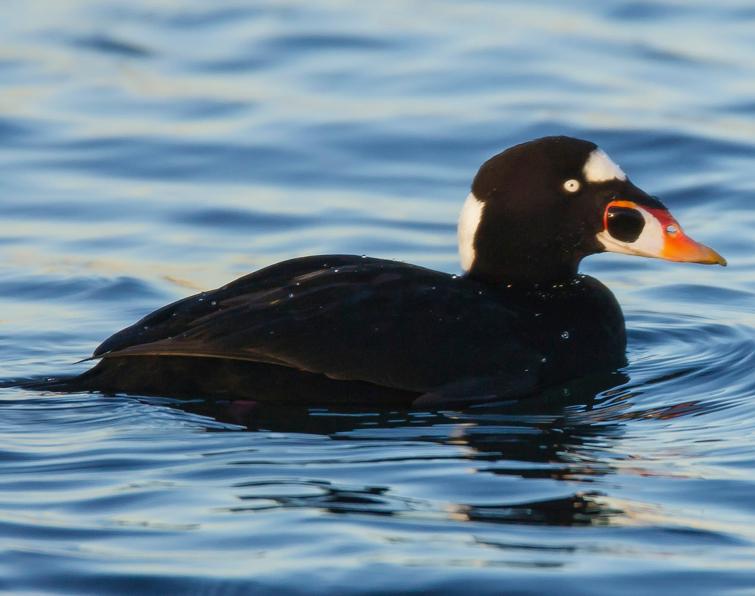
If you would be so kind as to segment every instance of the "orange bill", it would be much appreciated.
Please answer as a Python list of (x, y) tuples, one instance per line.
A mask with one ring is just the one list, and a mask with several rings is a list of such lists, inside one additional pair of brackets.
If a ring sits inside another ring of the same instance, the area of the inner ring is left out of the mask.
[(668, 210), (658, 207), (652, 207), (626, 200), (615, 200), (607, 205), (604, 214), (604, 229), (597, 237), (606, 251), (665, 259), (671, 261), (726, 265), (726, 259), (713, 249), (695, 241), (685, 234), (680, 225)]

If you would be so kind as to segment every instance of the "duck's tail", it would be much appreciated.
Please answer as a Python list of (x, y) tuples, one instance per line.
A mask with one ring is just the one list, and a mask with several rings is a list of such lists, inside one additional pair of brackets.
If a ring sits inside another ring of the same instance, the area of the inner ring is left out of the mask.
[(34, 391), (69, 392), (84, 391), (91, 390), (86, 373), (80, 375), (76, 375), (55, 377), (36, 377), (0, 379), (0, 389), (5, 388), (13, 388)]

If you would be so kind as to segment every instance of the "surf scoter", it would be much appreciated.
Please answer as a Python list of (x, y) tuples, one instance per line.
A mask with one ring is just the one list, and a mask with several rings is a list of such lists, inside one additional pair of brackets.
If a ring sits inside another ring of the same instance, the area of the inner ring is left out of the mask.
[(679, 261), (726, 265), (717, 252), (690, 239), (660, 201), (635, 186), (612, 160), (592, 142), (561, 136), (541, 138), (512, 147), (486, 161), (477, 172), (459, 218), (458, 239), (464, 275), (458, 276), (401, 262), (348, 255), (307, 256), (282, 262), (247, 275), (220, 288), (185, 298), (155, 311), (104, 341), (93, 353), (100, 363), (80, 376), (61, 385), (68, 389), (184, 397), (228, 398), (281, 403), (401, 405), (428, 407), (524, 397), (547, 387), (588, 374), (615, 369), (625, 364), (625, 330), (622, 312), (612, 293), (599, 280), (578, 273), (579, 262), (586, 256), (607, 251)]

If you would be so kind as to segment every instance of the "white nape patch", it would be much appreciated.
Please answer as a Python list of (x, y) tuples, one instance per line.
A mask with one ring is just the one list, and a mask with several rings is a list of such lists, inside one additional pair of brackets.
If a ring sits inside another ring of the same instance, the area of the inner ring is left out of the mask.
[(477, 198), (471, 191), (466, 199), (462, 208), (458, 222), (458, 243), (462, 267), (464, 271), (470, 271), (473, 265), (476, 255), (474, 243), (475, 236), (483, 213), (484, 203)]
[(624, 242), (614, 238), (605, 229), (596, 235), (597, 239), (604, 247), (606, 251), (610, 252), (626, 254), (649, 257), (660, 257), (664, 244), (665, 232), (660, 222), (648, 212), (640, 207), (633, 208), (641, 213), (645, 222), (643, 229), (638, 238), (633, 242)]
[(626, 176), (619, 166), (615, 164), (605, 152), (596, 147), (590, 154), (583, 168), (583, 173), (587, 182), (603, 182), (616, 179), (623, 181), (626, 180)]

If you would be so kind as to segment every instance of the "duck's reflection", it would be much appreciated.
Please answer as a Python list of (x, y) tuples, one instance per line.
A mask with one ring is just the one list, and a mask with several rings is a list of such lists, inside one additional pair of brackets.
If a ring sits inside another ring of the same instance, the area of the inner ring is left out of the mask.
[(453, 514), (455, 519), (493, 523), (505, 523), (532, 524), (554, 526), (576, 526), (609, 524), (614, 518), (623, 516), (624, 512), (609, 503), (601, 492), (590, 492), (586, 493), (575, 493), (562, 498), (497, 505), (458, 505)]
[[(612, 473), (612, 467), (595, 456), (594, 446), (613, 443), (623, 435), (623, 422), (592, 421), (591, 414), (600, 404), (622, 398), (621, 387), (629, 380), (623, 373), (613, 373), (582, 379), (523, 402), (498, 404), (458, 411), (361, 410), (278, 407), (246, 401), (197, 401), (171, 402), (172, 407), (213, 418), (218, 421), (243, 426), (252, 431), (325, 435), (336, 441), (382, 440), (419, 441), (460, 447), (461, 457), (470, 461), (470, 472), (531, 479), (585, 481)], [(238, 484), (240, 505), (229, 510), (237, 512), (276, 508), (315, 508), (335, 514), (412, 515), (478, 522), (553, 525), (584, 525), (608, 523), (623, 512), (596, 491), (574, 490), (576, 484), (564, 483), (564, 496), (529, 501), (503, 495), (500, 503), (450, 503), (428, 510), (427, 502), (401, 496), (383, 486), (345, 487), (336, 482), (304, 480), (284, 482), (286, 489), (272, 482)], [(290, 482), (301, 486), (292, 492)]]

